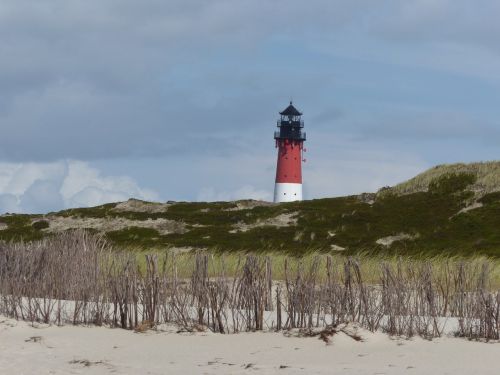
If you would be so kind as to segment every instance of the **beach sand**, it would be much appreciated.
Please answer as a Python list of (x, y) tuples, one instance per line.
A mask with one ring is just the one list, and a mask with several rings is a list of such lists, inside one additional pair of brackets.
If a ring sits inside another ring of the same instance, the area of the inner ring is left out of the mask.
[(193, 333), (177, 333), (173, 327), (162, 331), (148, 331), (143, 333), (103, 327), (49, 326), (17, 321), (0, 316), (0, 374), (330, 374), (500, 374), (500, 343), (473, 342), (458, 338), (446, 337), (429, 341), (418, 338), (407, 340), (390, 338), (384, 334), (358, 330), (364, 341), (358, 342), (343, 333), (335, 334), (328, 345), (317, 337), (287, 337), (282, 333), (248, 333), (224, 335), (207, 332)]

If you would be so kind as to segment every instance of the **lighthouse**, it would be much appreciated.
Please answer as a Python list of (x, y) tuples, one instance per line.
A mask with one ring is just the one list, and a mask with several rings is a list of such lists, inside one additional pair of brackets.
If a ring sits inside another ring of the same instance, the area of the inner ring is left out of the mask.
[(290, 105), (280, 113), (280, 118), (277, 123), (278, 129), (274, 135), (276, 146), (278, 150), (277, 166), (274, 195), (274, 202), (276, 203), (302, 200), (302, 155), (304, 151), (303, 143), (306, 139), (306, 133), (302, 131), (304, 123), (301, 118), (302, 114), (294, 107), (291, 101)]

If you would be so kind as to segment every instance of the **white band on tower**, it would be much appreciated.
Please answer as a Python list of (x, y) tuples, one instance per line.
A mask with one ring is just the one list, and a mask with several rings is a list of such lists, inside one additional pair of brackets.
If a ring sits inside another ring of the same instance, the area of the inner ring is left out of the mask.
[(274, 202), (276, 203), (297, 201), (302, 200), (302, 184), (298, 183), (276, 183), (274, 193)]

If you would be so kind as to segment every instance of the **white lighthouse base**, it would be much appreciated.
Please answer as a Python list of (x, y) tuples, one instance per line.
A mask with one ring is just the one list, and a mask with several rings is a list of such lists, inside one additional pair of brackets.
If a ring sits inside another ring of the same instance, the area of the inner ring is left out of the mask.
[(274, 202), (276, 203), (298, 201), (302, 201), (302, 184), (298, 183), (276, 183), (274, 193)]

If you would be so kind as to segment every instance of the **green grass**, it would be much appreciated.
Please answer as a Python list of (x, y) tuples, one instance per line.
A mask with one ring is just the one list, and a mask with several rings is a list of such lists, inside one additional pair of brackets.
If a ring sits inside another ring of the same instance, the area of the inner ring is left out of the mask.
[(160, 238), (160, 233), (156, 230), (151, 228), (135, 227), (132, 227), (121, 230), (108, 232), (106, 234), (107, 239), (116, 245), (125, 247), (136, 246), (143, 248), (153, 247), (157, 245), (156, 240)]
[[(381, 266), (385, 262), (393, 268), (400, 264), (404, 273), (414, 270), (425, 262), (432, 264), (434, 280), (449, 276), (452, 269), (456, 269), (457, 265), (463, 262), (463, 258), (445, 256), (441, 255), (423, 259), (417, 256), (406, 256), (408, 257), (374, 255), (365, 253), (361, 253), (352, 259), (359, 263), (363, 281), (369, 284), (380, 284)], [(266, 258), (271, 261), (272, 279), (277, 281), (285, 280), (285, 262), (288, 266), (289, 277), (293, 279), (299, 266), (307, 274), (312, 268), (313, 262), (318, 262), (317, 273), (319, 281), (327, 279), (326, 254), (313, 252), (299, 258), (290, 257), (278, 251), (270, 251), (263, 255), (259, 256), (259, 260), (264, 263)], [(190, 278), (195, 265), (195, 253), (187, 252), (174, 254), (170, 251), (137, 251), (135, 255), (139, 268), (142, 272), (146, 271), (145, 255), (157, 255), (160, 271), (164, 268), (171, 273), (175, 268), (175, 273), (181, 278)], [(240, 252), (225, 253), (215, 252), (208, 252), (208, 275), (213, 278), (222, 276), (232, 278), (240, 274), (248, 253)], [(471, 270), (479, 271), (483, 265), (487, 265), (490, 271), (486, 286), (492, 290), (500, 290), (500, 259), (479, 256), (467, 259), (467, 264)], [(336, 254), (331, 257), (336, 280), (342, 280), (343, 266), (348, 257)]]

